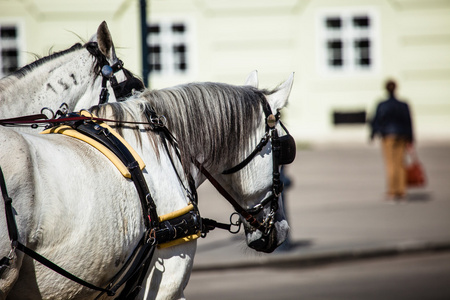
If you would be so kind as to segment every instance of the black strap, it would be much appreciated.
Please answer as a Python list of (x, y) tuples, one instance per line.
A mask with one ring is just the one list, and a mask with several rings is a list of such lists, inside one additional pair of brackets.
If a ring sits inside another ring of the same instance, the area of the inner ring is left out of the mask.
[(267, 143), (269, 139), (269, 137), (267, 133), (261, 140), (252, 153), (245, 159), (240, 163), (234, 167), (233, 167), (222, 172), (222, 174), (228, 175), (236, 172), (240, 170), (246, 166), (256, 155), (256, 154), (260, 152)]
[(145, 279), (147, 271), (150, 265), (151, 259), (153, 255), (156, 248), (154, 244), (148, 253), (147, 258), (143, 260), (139, 268), (131, 276), (127, 278), (125, 286), (119, 296), (114, 299), (117, 300), (124, 300), (135, 299), (138, 294), (142, 288), (142, 284)]
[(254, 227), (264, 232), (264, 227), (254, 216), (249, 213), (234, 199), (232, 195), (229, 194), (211, 174), (197, 161), (194, 161), (197, 167), (206, 177), (217, 190), (234, 208), (246, 221)]
[(101, 288), (85, 281), (63, 269), (54, 263), (39, 254), (31, 249), (23, 245), (22, 243), (18, 242), (16, 250), (17, 249), (21, 251), (25, 254), (49, 268), (53, 270), (63, 276), (79, 284), (89, 288), (97, 291), (106, 292), (109, 296), (113, 296), (115, 293), (108, 289)]
[(231, 224), (227, 224), (218, 222), (212, 219), (206, 218), (202, 218), (202, 233), (206, 234), (207, 233), (210, 231), (216, 229), (214, 228), (218, 228), (230, 231), (231, 229)]
[[(18, 237), (18, 232), (17, 227), (14, 216), (14, 212), (12, 206), (12, 199), (8, 196), (4, 176), (0, 166), (0, 187), (2, 195), (3, 200), (4, 200), (6, 220), (7, 221), (8, 233), (11, 241), (17, 241)], [(9, 267), (11, 258), (9, 255), (0, 259), (0, 278), (4, 271)]]
[[(156, 246), (155, 244), (144, 243), (140, 252), (139, 250), (139, 255), (132, 264), (129, 269), (129, 270), (118, 283), (114, 285), (111, 289), (114, 293), (122, 286), (126, 283), (137, 274), (141, 274), (139, 273), (148, 271), (143, 269), (144, 266), (149, 264), (153, 256)], [(130, 293), (128, 292), (123, 292), (119, 295)], [(129, 298), (132, 299), (134, 298)]]
[(18, 239), (18, 231), (17, 226), (15, 221), (14, 212), (12, 205), (12, 200), (8, 195), (6, 187), (6, 185), (3, 172), (0, 166), (0, 186), (2, 194), (2, 196), (4, 200), (6, 219), (8, 227), (8, 233), (11, 241), (17, 241)]

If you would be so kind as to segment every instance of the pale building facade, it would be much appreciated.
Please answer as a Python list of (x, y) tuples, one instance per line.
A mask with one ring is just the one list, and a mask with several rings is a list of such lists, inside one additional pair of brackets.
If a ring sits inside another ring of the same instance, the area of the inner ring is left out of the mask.
[[(450, 140), (450, 1), (439, 0), (228, 0), (147, 0), (149, 66), (151, 88), (159, 88), (192, 81), (218, 81), (241, 85), (252, 70), (258, 70), (261, 88), (273, 88), (295, 71), (295, 79), (288, 110), (283, 116), (292, 134), (301, 142), (352, 142), (367, 143), (368, 127), (363, 122), (370, 117), (377, 102), (384, 97), (383, 84), (387, 78), (395, 78), (399, 85), (399, 96), (411, 104), (417, 140)], [(55, 51), (67, 48), (80, 40), (72, 31), (87, 41), (102, 21), (107, 20), (120, 57), (129, 69), (140, 75), (142, 69), (140, 33), (140, 0), (55, 1), (43, 0), (0, 0), (0, 37), (2, 77), (15, 67), (31, 62), (35, 57), (27, 53), (46, 55), (51, 48)]]

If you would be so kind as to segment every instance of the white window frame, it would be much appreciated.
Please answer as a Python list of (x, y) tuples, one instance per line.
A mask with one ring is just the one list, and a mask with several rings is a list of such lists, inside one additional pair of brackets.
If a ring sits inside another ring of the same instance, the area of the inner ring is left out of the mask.
[[(380, 52), (379, 21), (377, 10), (372, 7), (356, 7), (348, 8), (343, 8), (325, 9), (318, 11), (316, 19), (317, 41), (317, 68), (319, 74), (329, 76), (340, 75), (362, 75), (364, 74), (371, 75), (379, 72), (380, 58)], [(327, 44), (332, 38), (343, 42), (342, 55), (343, 63), (342, 67), (334, 67), (329, 64), (329, 50)], [(368, 39), (370, 44), (369, 53), (370, 65), (366, 67), (357, 64), (356, 59), (358, 54), (355, 48), (355, 41), (359, 39)], [(366, 16), (370, 19), (370, 24), (368, 29), (356, 28), (353, 24), (353, 17)], [(326, 27), (326, 20), (331, 17), (337, 17), (341, 19), (341, 29), (333, 31)]]
[(24, 52), (25, 46), (24, 39), (25, 41), (24, 34), (24, 28), (22, 20), (7, 18), (0, 18), (0, 29), (6, 27), (16, 27), (16, 38), (11, 40), (0, 38), (0, 79), (10, 74), (11, 73), (3, 73), (3, 58), (1, 54), (3, 49), (17, 49), (17, 57), (18, 69), (25, 65), (25, 57)]
[[(149, 27), (153, 25), (158, 25), (160, 29), (159, 35), (151, 35), (148, 31), (147, 40), (147, 47), (159, 45), (161, 48), (160, 56), (161, 70), (157, 71), (149, 71), (149, 77), (156, 77), (181, 76), (187, 76), (192, 73), (193, 65), (193, 52), (194, 50), (192, 40), (193, 29), (192, 22), (178, 18), (176, 19), (167, 19), (153, 20), (148, 25)], [(185, 56), (186, 69), (182, 70), (175, 68), (175, 64), (178, 63), (174, 53), (174, 46), (181, 44), (185, 45), (186, 49)], [(175, 34), (172, 30), (172, 25), (181, 24), (184, 26), (185, 30), (183, 34)]]

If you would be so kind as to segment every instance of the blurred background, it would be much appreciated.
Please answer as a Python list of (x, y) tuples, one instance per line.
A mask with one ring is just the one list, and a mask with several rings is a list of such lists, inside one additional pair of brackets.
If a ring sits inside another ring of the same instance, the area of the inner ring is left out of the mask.
[[(107, 21), (119, 56), (127, 68), (145, 80), (149, 88), (158, 89), (193, 81), (216, 81), (241, 85), (253, 69), (258, 71), (260, 88), (273, 89), (295, 71), (295, 79), (288, 106), (283, 112), (283, 121), (300, 146), (296, 161), (285, 169), (291, 184), (284, 195), (291, 232), (288, 246), (282, 251), (268, 255), (256, 255), (246, 247), (243, 237), (216, 230), (199, 241), (192, 277), (185, 293), (193, 299), (299, 299), (340, 299), (450, 299), (450, 158), (450, 0), (130, 0), (0, 0), (0, 77), (6, 76), (18, 68), (52, 52), (66, 49), (76, 43), (88, 41), (103, 20)], [(386, 97), (384, 83), (389, 78), (398, 82), (398, 98), (410, 103), (419, 156), (425, 168), (426, 186), (409, 190), (404, 206), (384, 202), (385, 184), (383, 164), (380, 147), (369, 144), (369, 128), (366, 123), (372, 117), (377, 103)], [(203, 184), (199, 190), (201, 215), (226, 223), (232, 209), (209, 184)], [(382, 256), (388, 259), (312, 269), (298, 267)], [(398, 254), (410, 254), (400, 260), (388, 260)], [(417, 257), (418, 253), (429, 255)]]
[(342, 143), (351, 142), (366, 143), (368, 134), (365, 122), (373, 113), (376, 103), (384, 97), (383, 84), (387, 78), (396, 78), (399, 87), (398, 95), (412, 105), (417, 141), (450, 139), (450, 1), (434, 0), (347, 0), (343, 1), (321, 0), (117, 0), (78, 0), (0, 0), (0, 78), (17, 68), (53, 51), (65, 49), (82, 39), (86, 41), (94, 34), (101, 21), (107, 21), (120, 57), (128, 68), (147, 80), (150, 88), (161, 88), (191, 81), (218, 81), (242, 85), (248, 74), (255, 69), (259, 72), (260, 88), (274, 88), (295, 71), (295, 80), (288, 109), (283, 117), (291, 132), (299, 143)]

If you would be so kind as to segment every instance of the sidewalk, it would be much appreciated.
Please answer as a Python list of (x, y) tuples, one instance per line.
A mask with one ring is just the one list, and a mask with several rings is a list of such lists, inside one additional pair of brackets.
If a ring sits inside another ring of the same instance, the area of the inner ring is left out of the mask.
[[(308, 265), (332, 261), (401, 254), (410, 252), (450, 250), (450, 143), (419, 145), (417, 151), (426, 171), (428, 182), (426, 187), (409, 190), (407, 200), (404, 204), (392, 204), (384, 200), (384, 172), (381, 155), (378, 145), (318, 147), (308, 150), (300, 150), (294, 163), (286, 167), (286, 172), (293, 182), (286, 194), (287, 216), (291, 227), (290, 239), (291, 247), (288, 251), (277, 251), (271, 254), (260, 254), (247, 247), (242, 232), (236, 235), (217, 229), (209, 233), (207, 237), (199, 240), (194, 265), (194, 271), (215, 270), (219, 269), (288, 264)], [(203, 217), (212, 218), (226, 223), (232, 211), (229, 204), (208, 183), (204, 183), (199, 190), (200, 211)]]

